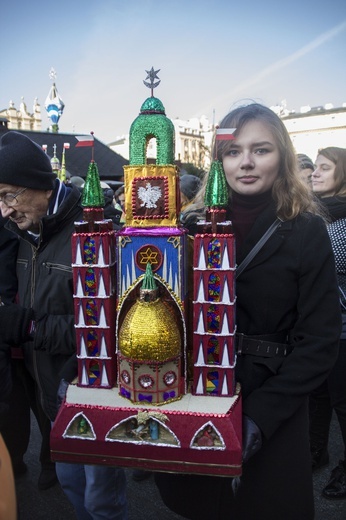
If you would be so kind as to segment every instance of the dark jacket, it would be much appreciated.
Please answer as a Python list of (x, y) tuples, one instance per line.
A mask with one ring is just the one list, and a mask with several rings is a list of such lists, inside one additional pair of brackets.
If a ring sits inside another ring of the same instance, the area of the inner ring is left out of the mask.
[[(263, 436), (263, 447), (244, 465), (240, 486), (235, 496), (232, 490), (232, 480), (227, 478), (157, 475), (157, 481), (163, 498), (172, 509), (190, 518), (252, 520), (256, 518), (270, 520), (313, 520), (313, 497), (307, 417), (307, 396), (324, 381), (335, 362), (341, 326), (340, 310), (333, 254), (325, 223), (317, 216), (305, 215), (283, 223), (236, 281), (236, 318), (238, 331), (250, 335), (260, 335), (289, 331), (294, 349), (287, 357), (268, 358), (242, 354), (237, 358), (236, 377), (242, 387), (243, 410), (261, 429)], [(271, 206), (257, 219), (237, 256), (237, 265), (241, 262), (275, 219), (275, 211)], [(181, 509), (186, 489), (188, 510)], [(174, 507), (174, 494), (180, 498)]]
[(2, 217), (0, 212), (0, 263), (1, 267), (0, 272), (0, 294), (1, 300), (5, 303), (9, 303), (13, 302), (17, 291), (17, 282), (15, 264), (15, 260), (17, 256), (18, 244), (18, 238), (4, 227), (7, 221), (7, 220)]
[(82, 208), (80, 204), (81, 193), (76, 187), (72, 187), (71, 192), (58, 209), (57, 213), (41, 218), (40, 235), (37, 244), (29, 233), (20, 231), (14, 223), (8, 222), (7, 227), (19, 235), (21, 239), (18, 253), (17, 266), (19, 304), (24, 307), (30, 307), (34, 309), (36, 321), (36, 329), (34, 340), (23, 345), (26, 366), (30, 370), (38, 385), (44, 411), (50, 419), (54, 420), (56, 413), (56, 397), (61, 375), (61, 371), (68, 360), (76, 355), (76, 346), (74, 324), (74, 316), (71, 237), (74, 230), (74, 222), (82, 219)]
[[(6, 304), (13, 302), (17, 292), (16, 261), (18, 246), (18, 238), (12, 233), (3, 227), (7, 221), (0, 215), (0, 293), (1, 301)], [(8, 408), (7, 400), (10, 394), (12, 385), (10, 363), (10, 345), (5, 343), (1, 334), (0, 339), (0, 430), (1, 432), (2, 421), (6, 419), (6, 412)]]

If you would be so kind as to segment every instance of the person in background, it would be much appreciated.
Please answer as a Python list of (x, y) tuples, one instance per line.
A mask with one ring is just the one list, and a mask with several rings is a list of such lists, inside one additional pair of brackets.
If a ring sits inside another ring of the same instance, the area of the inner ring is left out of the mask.
[(120, 221), (120, 222), (122, 226), (125, 222), (125, 197), (124, 186), (121, 186), (115, 191), (114, 196), (114, 201), (115, 201), (114, 205), (116, 209), (122, 212), (122, 215)]
[[(18, 245), (18, 239), (11, 233), (4, 228), (6, 220), (0, 215), (0, 320), (0, 448), (0, 518), (4, 520), (17, 520), (17, 506), (14, 479), (13, 462), (24, 464), (23, 458), (27, 445), (18, 453), (18, 447), (10, 454), (3, 438), (4, 430), (8, 431), (9, 413), (13, 388), (13, 380), (11, 366), (11, 346), (17, 345), (29, 339), (33, 316), (32, 312), (24, 309), (17, 314), (17, 306), (12, 303), (17, 293), (16, 261)], [(15, 325), (12, 321), (13, 317), (17, 318)]]
[(78, 188), (82, 188), (84, 184), (85, 180), (82, 177), (78, 176), (72, 176), (69, 181), (70, 183), (70, 184), (74, 185)]
[[(11, 458), (15, 479), (26, 473), (27, 467), (23, 459), (28, 447), (30, 438), (30, 408), (34, 412), (42, 437), (39, 460), (40, 459), (41, 469), (38, 481), (38, 489), (43, 490), (48, 489), (57, 483), (57, 479), (55, 471), (55, 466), (50, 457), (50, 422), (46, 417), (40, 404), (36, 399), (31, 385), (32, 381), (22, 376), (25, 371), (23, 353), (20, 344), (11, 344), (10, 348), (6, 343), (6, 362), (2, 367), (2, 377), (11, 382), (10, 386), (11, 390), (3, 406), (2, 434)], [(16, 261), (19, 242), (18, 237), (4, 227), (6, 221), (1, 215), (0, 220), (0, 263), (1, 267), (0, 274), (0, 294), (2, 302), (8, 305), (15, 301), (17, 290)]]
[(314, 165), (312, 161), (307, 155), (300, 153), (297, 156), (299, 167), (299, 171), (301, 179), (311, 188), (311, 178), (312, 172), (315, 170)]
[(101, 187), (103, 191), (105, 202), (104, 213), (104, 217), (112, 220), (113, 224), (113, 228), (116, 230), (120, 229), (122, 226), (121, 220), (122, 216), (122, 210), (117, 209), (113, 203), (114, 197), (114, 192), (109, 185), (105, 182), (101, 180)]
[(201, 179), (195, 175), (189, 174), (185, 174), (180, 177), (180, 187), (181, 207), (181, 211), (184, 212), (187, 206), (192, 203), (201, 186)]
[[(12, 317), (8, 324), (14, 328), (21, 319), (23, 309), (33, 313), (34, 323), (31, 340), (22, 343), (27, 377), (34, 381), (34, 391), (49, 421), (54, 421), (58, 410), (57, 394), (62, 379), (66, 379), (65, 370), (72, 360), (76, 364), (76, 345), (74, 325), (74, 315), (71, 238), (75, 221), (82, 220), (83, 210), (80, 204), (81, 192), (77, 187), (64, 185), (52, 171), (50, 160), (43, 150), (26, 136), (12, 130), (0, 138), (0, 207), (3, 218), (9, 219), (5, 227), (19, 237), (19, 248), (17, 258), (18, 304), (12, 307)], [(124, 471), (118, 468), (77, 464), (57, 463), (56, 468), (61, 486), (74, 507), (78, 520), (123, 520), (127, 519), (126, 479)], [(72, 380), (78, 373), (70, 374)]]
[[(218, 145), (212, 154), (222, 162), (229, 190), (229, 200), (226, 219), (232, 221), (236, 242), (236, 259), (238, 267), (269, 228), (273, 233), (237, 278), (236, 324), (237, 328), (236, 343), (239, 347), (235, 371), (236, 379), (241, 385), (243, 416), (243, 465), (240, 479), (156, 473), (155, 479), (164, 502), (174, 511), (189, 519), (204, 520), (216, 519), (255, 520), (312, 520), (314, 516), (314, 501), (308, 429), (308, 395), (324, 381), (336, 361), (341, 319), (333, 253), (324, 220), (320, 217), (316, 201), (307, 186), (299, 179), (296, 156), (288, 133), (281, 119), (271, 109), (259, 104), (252, 104), (232, 110), (220, 123), (220, 128), (235, 128), (233, 140), (217, 141)], [(198, 219), (204, 196), (199, 193), (192, 209)], [(244, 349), (239, 344), (241, 337)]]
[(338, 358), (330, 374), (320, 387), (313, 391), (310, 397), (310, 436), (312, 463), (312, 469), (315, 470), (329, 463), (328, 445), (329, 431), (333, 410), (335, 411), (341, 432), (344, 448), (343, 458), (332, 471), (328, 482), (322, 491), (324, 497), (330, 499), (337, 499), (346, 498), (346, 341), (346, 148), (328, 147), (319, 151), (316, 160), (316, 167), (312, 175), (312, 190), (319, 198), (328, 212), (330, 220), (328, 230), (335, 258), (337, 274), (340, 292), (340, 302), (343, 315), (343, 329), (341, 334)]

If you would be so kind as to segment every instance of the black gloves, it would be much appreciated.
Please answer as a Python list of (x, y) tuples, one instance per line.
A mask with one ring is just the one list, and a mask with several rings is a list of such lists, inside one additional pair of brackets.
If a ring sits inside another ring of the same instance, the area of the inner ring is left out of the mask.
[(2, 335), (1, 339), (6, 343), (14, 345), (19, 345), (24, 342), (32, 339), (34, 330), (34, 313), (32, 309), (27, 309), (15, 304), (8, 305), (0, 305), (0, 326)]
[(243, 435), (242, 433), (243, 446), (242, 453), (243, 463), (245, 463), (261, 448), (262, 444), (262, 435), (261, 431), (255, 423), (249, 416), (243, 415)]

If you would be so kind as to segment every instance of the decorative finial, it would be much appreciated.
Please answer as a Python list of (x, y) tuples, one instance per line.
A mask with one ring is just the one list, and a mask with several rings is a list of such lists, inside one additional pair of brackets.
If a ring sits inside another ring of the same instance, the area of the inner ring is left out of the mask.
[(56, 73), (55, 69), (52, 67), (49, 72), (49, 78), (54, 82), (56, 79), (57, 74)]
[[(159, 69), (155, 71), (153, 67), (152, 67), (150, 71), (146, 70), (147, 75), (146, 80), (150, 78), (150, 82), (143, 80), (144, 85), (151, 89), (151, 95), (153, 98), (153, 90), (159, 85), (161, 81), (158, 77), (157, 75), (160, 70), (161, 69)], [(155, 82), (155, 79), (157, 79), (160, 81)]]
[(59, 177), (60, 167), (60, 162), (56, 155), (56, 153), (57, 147), (55, 143), (53, 146), (53, 156), (51, 160), (51, 164), (53, 172), (57, 174), (58, 178)]
[(153, 275), (151, 264), (149, 261), (146, 265), (146, 270), (143, 279), (142, 285), (140, 289), (140, 301), (151, 302), (156, 300), (158, 296), (158, 288)]
[(49, 118), (52, 124), (51, 128), (52, 132), (57, 133), (59, 129), (58, 124), (60, 118), (63, 112), (65, 106), (63, 101), (58, 92), (55, 83), (56, 76), (56, 72), (54, 68), (51, 68), (49, 74), (50, 78), (53, 82), (48, 95), (45, 102), (45, 108), (47, 112)]

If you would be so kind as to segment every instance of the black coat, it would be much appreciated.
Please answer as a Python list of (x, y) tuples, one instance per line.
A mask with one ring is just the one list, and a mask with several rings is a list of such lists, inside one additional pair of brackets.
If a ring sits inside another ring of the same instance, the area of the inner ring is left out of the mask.
[[(0, 214), (0, 293), (1, 301), (6, 304), (13, 302), (17, 291), (16, 259), (19, 241), (13, 233), (4, 228), (6, 221)], [(6, 344), (0, 335), (0, 429), (1, 431), (2, 422), (6, 417), (6, 412), (8, 408), (7, 400), (10, 394), (12, 385), (10, 363), (10, 345)]]
[(81, 195), (77, 187), (72, 187), (69, 195), (59, 207), (56, 213), (42, 218), (40, 224), (40, 236), (37, 243), (28, 232), (19, 230), (13, 222), (9, 222), (5, 225), (20, 236), (20, 242), (17, 260), (18, 294), (19, 304), (23, 307), (34, 309), (36, 321), (36, 330), (33, 341), (28, 342), (23, 345), (23, 349), (26, 366), (34, 378), (39, 388), (42, 406), (46, 414), (53, 421), (57, 411), (57, 392), (63, 368), (70, 358), (76, 358), (76, 344), (74, 322), (73, 279), (71, 263), (72, 259), (71, 237), (74, 230), (74, 222), (82, 219), (83, 210), (80, 204)]
[[(341, 319), (333, 253), (325, 224), (318, 216), (306, 215), (283, 223), (239, 277), (236, 284), (237, 332), (258, 336), (290, 330), (294, 349), (286, 358), (266, 358), (248, 355), (238, 356), (236, 368), (237, 380), (242, 384), (243, 410), (261, 429), (263, 436), (263, 447), (244, 466), (239, 488), (235, 496), (232, 490), (232, 479), (213, 477), (180, 476), (157, 474), (156, 479), (163, 498), (169, 507), (188, 518), (196, 519), (245, 520), (312, 520), (314, 516), (311, 465), (308, 434), (307, 397), (326, 378), (336, 359), (341, 325)], [(275, 219), (275, 213), (272, 207), (262, 213), (254, 225), (237, 257), (238, 265), (257, 242)]]
[(2, 217), (0, 212), (0, 263), (1, 267), (0, 272), (0, 292), (1, 300), (6, 303), (10, 303), (13, 302), (16, 295), (17, 289), (16, 265), (15, 262), (19, 243), (18, 238), (4, 227), (7, 221), (7, 220)]

